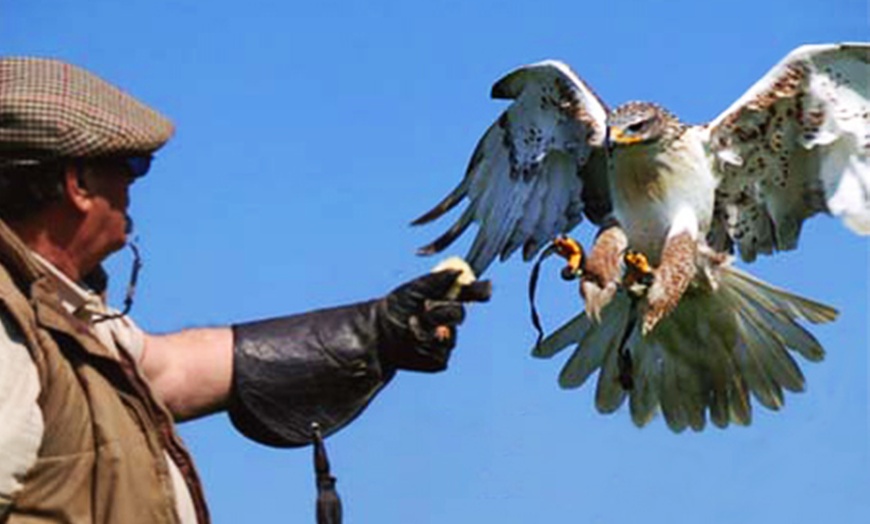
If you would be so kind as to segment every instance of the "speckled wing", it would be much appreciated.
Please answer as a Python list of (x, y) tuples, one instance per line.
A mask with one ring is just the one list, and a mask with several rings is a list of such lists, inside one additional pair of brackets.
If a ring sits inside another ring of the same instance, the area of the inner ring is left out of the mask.
[(720, 179), (716, 194), (714, 217), (708, 240), (715, 249), (733, 251), (736, 244), (743, 259), (752, 262), (758, 253), (767, 254), (796, 247), (803, 220), (819, 212), (826, 212), (841, 218), (847, 226), (860, 234), (870, 235), (870, 45), (862, 43), (801, 46), (790, 53), (719, 117), (708, 125), (708, 145), (714, 168)]
[(479, 141), (461, 183), (434, 208), (413, 222), (415, 226), (429, 222), (443, 215), (467, 197), (470, 202), (453, 226), (436, 240), (420, 249), (420, 254), (434, 254), (446, 248), (474, 222), (479, 224), (478, 232), (466, 258), (476, 273), (480, 274), (498, 257), (503, 261), (521, 247), (526, 260), (530, 259), (542, 245), (577, 225), (584, 214), (594, 222), (601, 222), (611, 211), (606, 178), (606, 157), (603, 147), (606, 136), (606, 108), (588, 86), (566, 65), (557, 61), (545, 61), (517, 69), (499, 80), (492, 88), (492, 98), (514, 100)]

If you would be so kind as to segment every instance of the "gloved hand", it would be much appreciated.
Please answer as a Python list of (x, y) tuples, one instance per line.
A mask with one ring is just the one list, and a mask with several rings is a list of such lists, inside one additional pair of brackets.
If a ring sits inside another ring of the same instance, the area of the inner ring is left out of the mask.
[(351, 305), (232, 326), (234, 333), (233, 383), (228, 409), (232, 421), (243, 434), (262, 443), (278, 446), (304, 445), (311, 442), (310, 424), (317, 422), (326, 436), (354, 419), (399, 369), (430, 372), (443, 370), (456, 343), (456, 327), (464, 318), (463, 300), (488, 300), (491, 290), (489, 282), (482, 281), (463, 286), (455, 285), (460, 272), (449, 270), (425, 275), (398, 287), (383, 298)]
[(462, 287), (458, 294), (454, 293), (457, 279), (462, 273), (458, 270), (444, 270), (420, 277), (396, 288), (377, 304), (377, 320), (380, 327), (380, 343), (378, 348), (382, 364), (389, 368), (426, 372), (436, 372), (445, 369), (452, 350), (456, 343), (456, 328), (465, 319), (464, 301), (487, 301), (491, 293), (490, 281), (477, 281)]

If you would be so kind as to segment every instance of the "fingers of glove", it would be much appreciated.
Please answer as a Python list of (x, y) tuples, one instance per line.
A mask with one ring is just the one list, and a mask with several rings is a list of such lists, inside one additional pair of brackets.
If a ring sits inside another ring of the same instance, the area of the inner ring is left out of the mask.
[(418, 347), (426, 351), (436, 351), (440, 349), (451, 349), (455, 346), (456, 332), (456, 326), (448, 324), (431, 324), (422, 320), (417, 316), (411, 316), (408, 322), (408, 327), (414, 338)]
[(459, 271), (446, 270), (440, 272), (428, 274), (406, 283), (391, 292), (387, 297), (388, 308), (393, 314), (406, 318), (423, 310), (424, 302), (428, 299), (444, 299), (447, 293), (459, 275)]
[(479, 280), (467, 285), (463, 285), (460, 290), (456, 300), (460, 302), (487, 302), (490, 300), (492, 293), (492, 285), (490, 280)]
[(428, 372), (437, 372), (446, 370), (452, 348), (440, 348), (430, 351), (422, 351), (418, 349), (410, 349), (409, 352), (400, 363), (400, 369), (411, 371)]
[(439, 325), (435, 327), (434, 332), (435, 339), (446, 344), (449, 340), (452, 346), (455, 347), (456, 339), (456, 330), (455, 326), (443, 325)]
[(444, 270), (433, 273), (429, 273), (414, 280), (401, 287), (396, 291), (403, 290), (413, 297), (418, 298), (441, 299), (445, 298), (451, 288), (454, 284), (462, 272), (458, 270)]
[(456, 330), (454, 326), (442, 325), (434, 326), (426, 326), (417, 316), (412, 316), (409, 320), (409, 328), (417, 342), (413, 347), (409, 347), (401, 356), (399, 364), (404, 369), (423, 371), (439, 371), (445, 369), (452, 350), (455, 346), (456, 338)]
[(425, 325), (431, 326), (446, 325), (454, 326), (463, 323), (465, 316), (465, 309), (460, 302), (450, 301), (425, 300), (424, 310), (421, 316), (421, 322)]

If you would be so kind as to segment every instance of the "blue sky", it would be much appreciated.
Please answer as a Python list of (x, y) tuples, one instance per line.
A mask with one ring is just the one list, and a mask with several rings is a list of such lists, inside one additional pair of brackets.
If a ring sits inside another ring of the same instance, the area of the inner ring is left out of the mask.
[[(325, 1), (320, 2), (153, 0), (28, 1), (0, 0), (0, 54), (56, 56), (89, 68), (171, 116), (179, 130), (148, 176), (133, 189), (133, 208), (145, 262), (133, 316), (146, 328), (160, 332), (272, 316), (374, 297), (436, 263), (413, 254), (445, 227), (409, 228), (408, 222), (430, 207), (459, 180), (478, 137), (505, 106), (487, 98), (492, 81), (518, 65), (547, 58), (566, 60), (611, 106), (634, 98), (657, 101), (691, 123), (712, 119), (791, 49), (805, 43), (868, 39), (868, 13), (864, 0), (669, 2)], [(437, 376), (405, 374), (395, 380), (360, 419), (328, 442), (349, 523), (565, 522), (858, 523), (870, 521), (870, 426), (868, 420), (868, 243), (823, 216), (807, 224), (798, 251), (758, 261), (749, 269), (761, 278), (842, 309), (837, 323), (812, 329), (829, 351), (823, 364), (803, 363), (808, 392), (787, 396), (785, 409), (775, 414), (755, 405), (753, 426), (673, 435), (660, 418), (641, 431), (633, 426), (625, 409), (607, 417), (594, 412), (592, 387), (563, 392), (555, 382), (565, 356), (543, 361), (529, 357), (533, 340), (525, 296), (529, 266), (514, 259), (489, 271), (497, 292), (491, 304), (472, 308), (448, 372)], [(272, 450), (244, 440), (220, 415), (184, 425), (181, 431), (198, 461), (215, 522), (314, 522), (310, 450)], [(551, 275), (543, 279), (540, 306), (550, 328), (580, 307), (574, 289)], [(120, 254), (110, 265), (118, 283), (126, 279), (130, 259)], [(464, 253), (467, 239), (451, 253)]]

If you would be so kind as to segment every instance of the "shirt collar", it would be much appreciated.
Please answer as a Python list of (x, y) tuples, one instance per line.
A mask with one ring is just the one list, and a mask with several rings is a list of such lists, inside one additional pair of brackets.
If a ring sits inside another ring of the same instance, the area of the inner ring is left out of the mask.
[(106, 308), (101, 296), (84, 286), (72, 280), (49, 261), (37, 253), (31, 252), (32, 256), (45, 271), (56, 287), (62, 304), (76, 317), (87, 322), (92, 322), (95, 316), (105, 313)]

